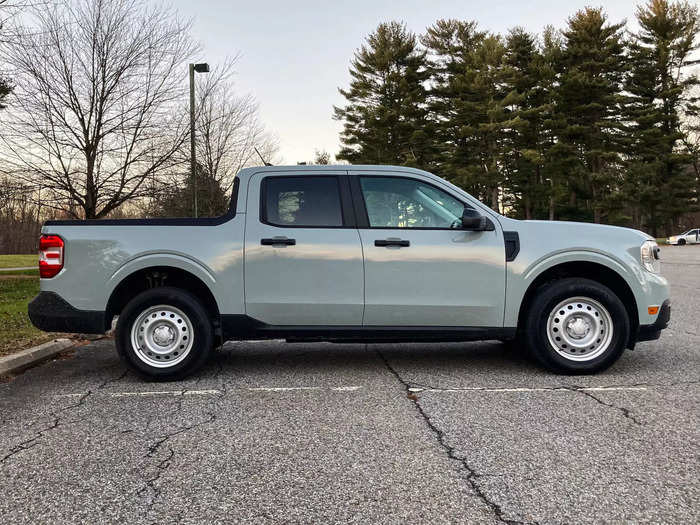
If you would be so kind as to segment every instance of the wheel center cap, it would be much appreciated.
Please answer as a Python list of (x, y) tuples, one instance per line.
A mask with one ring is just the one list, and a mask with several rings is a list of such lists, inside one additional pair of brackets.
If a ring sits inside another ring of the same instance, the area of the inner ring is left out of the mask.
[(568, 321), (567, 326), (567, 333), (572, 337), (576, 339), (581, 339), (585, 337), (590, 332), (591, 328), (590, 322), (585, 319), (581, 317), (574, 317)]
[(162, 347), (169, 346), (173, 341), (175, 337), (174, 330), (170, 326), (162, 325), (155, 328), (153, 334), (153, 339), (155, 343)]

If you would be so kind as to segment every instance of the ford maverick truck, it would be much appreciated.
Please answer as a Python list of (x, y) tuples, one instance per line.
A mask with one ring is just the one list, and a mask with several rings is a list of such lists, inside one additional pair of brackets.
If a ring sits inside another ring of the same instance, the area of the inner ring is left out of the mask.
[(545, 367), (557, 373), (584, 374), (605, 370), (637, 342), (657, 339), (670, 319), (669, 287), (660, 273), (659, 250), (653, 238), (641, 232), (619, 227), (566, 222), (522, 221), (502, 217), (459, 188), (428, 172), (402, 167), (378, 166), (274, 166), (243, 169), (236, 177), (229, 212), (220, 217), (129, 220), (47, 221), (40, 240), (41, 293), (28, 305), (32, 323), (44, 331), (105, 333), (118, 317), (115, 336), (118, 353), (131, 368), (149, 379), (179, 379), (199, 369), (221, 341), (280, 338), (288, 341), (375, 342), (435, 342), (481, 340), (517, 340)]

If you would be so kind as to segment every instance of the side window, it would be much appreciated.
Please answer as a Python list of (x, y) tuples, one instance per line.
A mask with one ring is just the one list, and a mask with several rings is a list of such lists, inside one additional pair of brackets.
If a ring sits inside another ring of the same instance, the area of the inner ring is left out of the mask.
[(263, 180), (262, 187), (262, 221), (266, 223), (279, 226), (310, 227), (343, 227), (342, 213), (338, 181), (336, 177), (317, 176), (301, 177), (268, 177)]
[(370, 227), (379, 228), (455, 228), (460, 227), (462, 214), (465, 206), (462, 202), (443, 191), (417, 180), (398, 177), (360, 177), (360, 183), (367, 210)]

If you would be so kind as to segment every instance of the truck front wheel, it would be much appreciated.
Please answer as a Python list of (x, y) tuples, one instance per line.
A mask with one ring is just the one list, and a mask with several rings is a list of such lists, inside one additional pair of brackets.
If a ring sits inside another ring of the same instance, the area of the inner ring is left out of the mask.
[(592, 280), (580, 278), (566, 278), (546, 284), (539, 289), (526, 315), (523, 330), (528, 348), (533, 356), (545, 367), (557, 373), (572, 374), (589, 374), (601, 371), (612, 365), (622, 354), (629, 338), (630, 324), (627, 312), (621, 301), (609, 288)]
[(206, 311), (199, 301), (188, 292), (177, 288), (161, 287), (144, 291), (132, 299), (120, 314), (116, 332), (116, 346), (119, 354), (129, 367), (140, 375), (149, 379), (165, 381), (182, 379), (199, 369), (208, 359), (213, 346), (213, 335), (212, 324)]

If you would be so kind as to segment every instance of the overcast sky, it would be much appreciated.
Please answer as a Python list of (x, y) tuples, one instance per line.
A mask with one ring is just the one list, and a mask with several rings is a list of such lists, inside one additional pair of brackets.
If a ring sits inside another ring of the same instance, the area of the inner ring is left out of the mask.
[(236, 91), (253, 94), (259, 102), (264, 123), (279, 139), (281, 161), (288, 164), (311, 160), (315, 149), (325, 149), (333, 155), (338, 151), (340, 124), (332, 119), (332, 106), (344, 102), (337, 89), (349, 83), (348, 65), (353, 53), (381, 21), (404, 20), (412, 31), (419, 33), (439, 18), (474, 19), (484, 29), (502, 33), (517, 25), (538, 33), (545, 25), (564, 26), (567, 17), (585, 5), (604, 5), (610, 20), (616, 22), (625, 19), (633, 23), (636, 2), (620, 0), (591, 1), (497, 0), (474, 2), (462, 0), (360, 0), (344, 1), (278, 0), (241, 1), (235, 0), (174, 0), (174, 5), (184, 17), (194, 17), (194, 35), (204, 46), (204, 59), (213, 65), (236, 53), (242, 54), (236, 66)]

